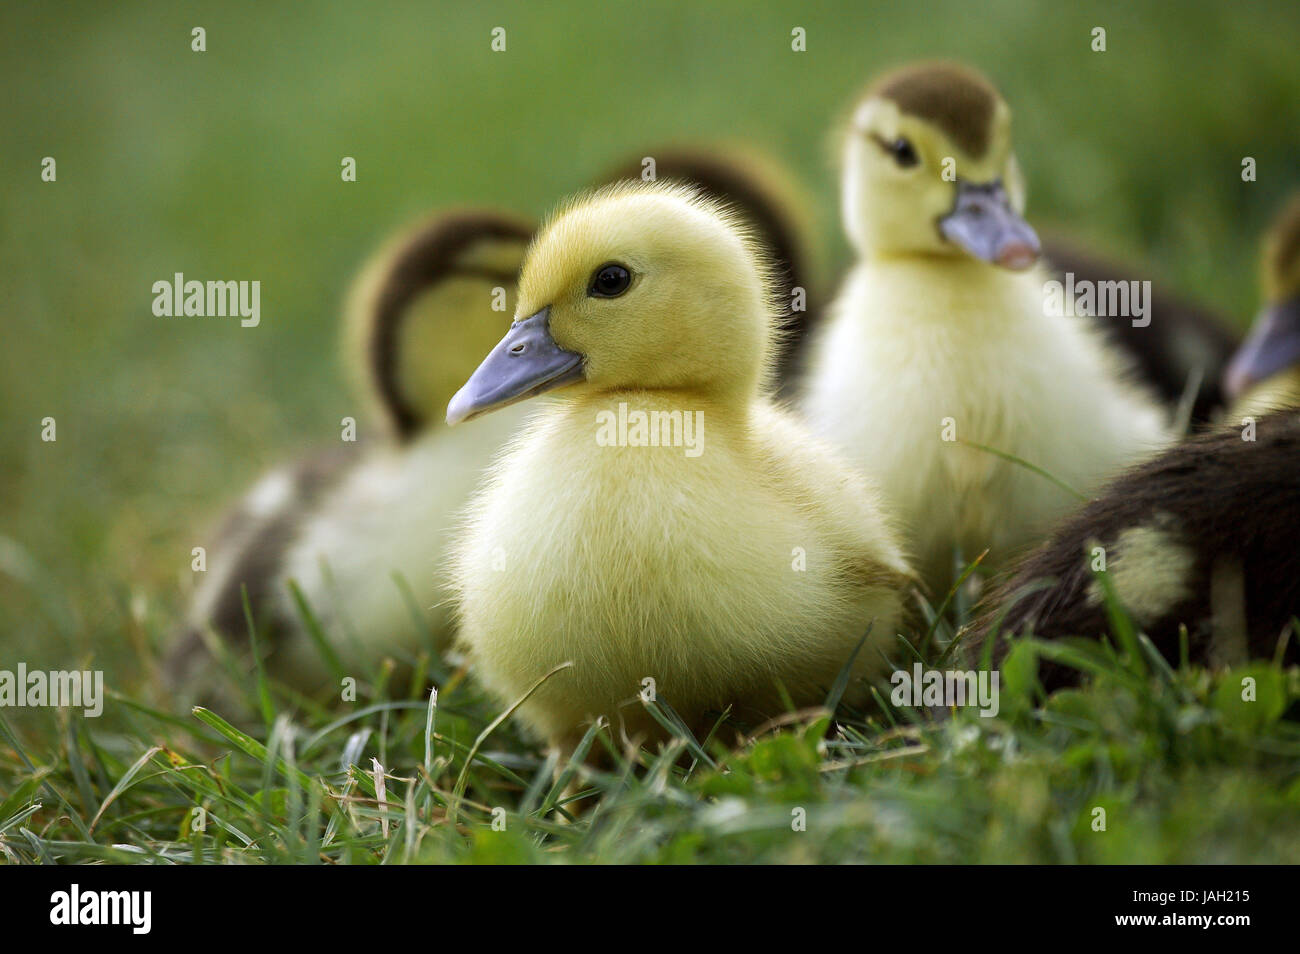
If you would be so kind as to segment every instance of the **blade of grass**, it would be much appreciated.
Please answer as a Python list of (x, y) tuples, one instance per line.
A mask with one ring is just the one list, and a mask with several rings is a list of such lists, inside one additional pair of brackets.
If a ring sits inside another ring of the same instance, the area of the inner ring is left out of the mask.
[(1145, 658), (1138, 641), (1136, 632), (1131, 619), (1120, 601), (1108, 572), (1104, 570), (1096, 570), (1093, 575), (1103, 593), (1105, 608), (1110, 627), (1128, 658), (1131, 670), (1138, 676), (1145, 676), (1148, 671)]
[(124, 774), (106, 798), (89, 825), (89, 830), (93, 832), (105, 811), (114, 800), (130, 786), (131, 782), (148, 761), (158, 752), (162, 751), (162, 746), (153, 746), (144, 753)]
[[(268, 757), (267, 749), (251, 737), (231, 725), (219, 716), (204, 707), (196, 706), (191, 710), (194, 716), (211, 727), (242, 752), (263, 765)], [(292, 771), (304, 788), (309, 789), (320, 784), (300, 770), (290, 767), (281, 759), (277, 759), (277, 768), (287, 777)]]
[(429, 657), (429, 667), (436, 685), (445, 686), (450, 679), (450, 674), (437, 650), (437, 639), (430, 625), (426, 612), (420, 606), (409, 583), (401, 573), (393, 571), (392, 578), (402, 597), (417, 631), (423, 636)]
[(1182, 392), (1173, 419), (1172, 434), (1182, 436), (1188, 433), (1195, 404), (1204, 376), (1204, 368), (1198, 363), (1189, 373)]
[(965, 440), (959, 438), (958, 443), (986, 452), (1005, 460), (1016, 464), (1046, 479), (1061, 489), (1072, 495), (1080, 501), (1086, 502), (1089, 498), (1085, 495), (1065, 482), (1044, 469), (1012, 454), (981, 444)]
[[(41, 786), (66, 810), (71, 821), (78, 830), (87, 840), (91, 840), (91, 834), (82, 817), (71, 803), (47, 776), (50, 772), (41, 772)], [(34, 774), (39, 772), (4, 716), (0, 712), (0, 735), (3, 735), (26, 768)]]
[(340, 728), (378, 712), (389, 710), (409, 709), (414, 710), (424, 709), (427, 704), (413, 700), (401, 700), (380, 702), (371, 704), (332, 721), (310, 736), (301, 749), (301, 753), (304, 758), (310, 753), (329, 735)]
[(865, 632), (854, 647), (845, 663), (839, 671), (825, 700), (825, 707), (832, 717), (837, 710), (847, 688), (855, 661), (861, 650), (868, 640), (874, 627), (874, 619), (869, 623)]
[[(434, 686), (430, 691), (426, 714), (424, 733), (424, 752), (423, 765), (425, 777), (430, 780), (431, 785), (434, 777), (433, 768), (434, 734), (438, 697), (438, 689)], [(432, 791), (428, 790), (425, 794), (422, 803), (423, 811), (427, 814), (430, 810), (432, 798)]]
[(666, 698), (657, 695), (653, 702), (643, 703), (644, 707), (658, 723), (673, 736), (681, 741), (694, 758), (714, 769), (718, 768), (716, 762), (707, 754), (684, 721), (671, 705)]
[(565, 767), (556, 779), (542, 804), (539, 814), (544, 816), (554, 807), (585, 759), (598, 733), (608, 725), (608, 721), (603, 717), (599, 717), (586, 731), (571, 755)]
[(453, 791), (453, 797), (448, 813), (449, 821), (454, 824), (458, 813), (459, 806), (464, 794), (468, 779), (468, 774), (482, 745), (490, 735), (516, 711), (548, 680), (563, 670), (572, 668), (573, 662), (567, 661), (556, 666), (539, 678), (523, 695), (485, 727), (476, 738), (467, 755), (463, 766), (457, 778)]
[(274, 720), (274, 708), (267, 683), (266, 674), (258, 640), (246, 584), (241, 584), (241, 598), (244, 615), (249, 634), (251, 650), (255, 669), (256, 696), (263, 721), (269, 730)]
[(42, 808), (42, 804), (38, 802), (33, 802), (16, 814), (6, 819), (0, 819), (0, 836), (8, 830), (16, 825), (20, 824)]
[(944, 619), (949, 607), (964, 584), (986, 557), (989, 551), (986, 549), (967, 565), (938, 607), (934, 612), (933, 617), (920, 643), (922, 652), (927, 652), (938, 625)]
[[(989, 630), (990, 636), (983, 648), (985, 659), (980, 667), (987, 669), (991, 661), (991, 651), (995, 640), (1000, 638), (1003, 621), (1016, 604), (1034, 593), (1048, 589), (1055, 585), (1055, 580), (1045, 579), (1035, 581), (1016, 590), (1009, 599), (1004, 601), (993, 625)], [(969, 629), (958, 633), (945, 649), (934, 665), (938, 668), (942, 667), (953, 653), (965, 639)]]
[(522, 816), (533, 814), (534, 807), (542, 796), (542, 790), (546, 787), (548, 779), (554, 778), (554, 773), (558, 765), (560, 756), (558, 750), (552, 749), (547, 754), (545, 759), (534, 774), (519, 804), (519, 811)]
[(1176, 675), (1174, 671), (1149, 637), (1143, 633), (1138, 633), (1137, 638), (1139, 644), (1147, 661), (1151, 667), (1167, 684), (1172, 685), (1176, 684)]
[[(82, 801), (84, 811), (88, 813), (91, 809), (95, 800), (88, 772), (86, 770), (80, 747), (78, 729), (80, 717), (74, 714), (68, 717), (65, 728), (65, 743), (67, 751), (67, 763)], [(85, 724), (80, 722), (82, 731), (89, 731)]]
[(336, 684), (341, 682), (348, 676), (341, 659), (325, 634), (318, 618), (307, 602), (296, 580), (288, 580), (288, 588), (298, 614), (302, 621), (308, 635), (325, 665), (332, 675)]

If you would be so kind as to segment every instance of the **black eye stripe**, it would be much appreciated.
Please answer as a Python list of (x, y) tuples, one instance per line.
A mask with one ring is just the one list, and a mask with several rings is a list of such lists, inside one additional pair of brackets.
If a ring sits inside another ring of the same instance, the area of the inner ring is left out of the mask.
[(629, 288), (631, 281), (631, 273), (626, 267), (616, 262), (609, 262), (598, 267), (592, 274), (588, 293), (590, 297), (613, 298), (621, 295)]

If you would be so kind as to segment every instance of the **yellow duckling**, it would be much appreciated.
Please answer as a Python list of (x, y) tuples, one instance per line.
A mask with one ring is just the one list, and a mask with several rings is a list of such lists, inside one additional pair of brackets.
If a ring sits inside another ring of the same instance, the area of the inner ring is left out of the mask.
[(1262, 285), (1265, 308), (1257, 318), (1250, 334), (1231, 362), (1224, 377), (1225, 390), (1234, 400), (1226, 422), (1234, 427), (1245, 417), (1255, 417), (1270, 410), (1300, 406), (1300, 196), (1293, 195), (1273, 224), (1265, 241), (1262, 259)]
[(1067, 317), (1048, 308), (1050, 274), (1036, 264), (1039, 240), (1023, 218), (1024, 188), (1011, 145), (1009, 108), (987, 80), (964, 67), (926, 63), (891, 73), (876, 83), (855, 108), (844, 146), (842, 209), (845, 228), (858, 256), (815, 347), (804, 407), (812, 427), (842, 447), (882, 489), (909, 529), (921, 573), (936, 597), (945, 594), (954, 576), (955, 551), (969, 561), (988, 547), (993, 566), (1049, 528), (1078, 498), (1038, 473), (969, 444), (983, 445), (1027, 461), (1086, 495), (1114, 470), (1157, 449), (1168, 437), (1162, 414), (1147, 397), (1126, 383), (1121, 360), (1107, 349), (1089, 319)]
[(741, 214), (769, 257), (779, 291), (789, 311), (780, 330), (775, 368), (778, 397), (794, 396), (806, 359), (807, 343), (824, 307), (821, 278), (825, 268), (812, 210), (816, 206), (794, 174), (773, 157), (748, 146), (716, 143), (707, 145), (676, 146), (647, 150), (644, 155), (613, 168), (601, 181), (607, 183), (623, 180), (644, 181), (647, 157), (654, 161), (657, 177), (685, 183)]
[[(481, 472), (527, 414), (521, 407), (474, 428), (450, 433), (441, 420), (448, 401), (499, 337), (515, 301), (518, 271), (535, 225), (523, 217), (490, 209), (465, 208), (438, 213), (386, 243), (354, 284), (344, 319), (344, 358), (357, 392), (385, 433), (377, 440), (363, 423), (363, 441), (314, 454), (270, 472), (244, 496), (206, 546), (209, 566), (165, 663), (167, 682), (177, 689), (211, 673), (201, 631), (209, 627), (235, 647), (248, 642), (242, 591), (247, 591), (272, 672), (303, 690), (319, 689), (329, 679), (287, 587), (294, 580), (351, 671), (388, 654), (405, 659), (431, 638), (435, 649), (449, 645), (453, 625), (441, 579), (432, 569), (441, 562), (455, 515), (467, 502)], [(803, 319), (817, 307), (806, 264), (811, 258), (806, 230), (795, 214), (786, 179), (771, 161), (730, 150), (653, 150), (661, 177), (690, 179), (705, 189), (726, 193), (775, 256), (782, 278), (809, 291)], [(641, 174), (638, 164), (620, 168), (617, 177)], [(418, 625), (412, 618), (412, 603), (425, 616)], [(407, 583), (409, 596), (398, 587), (394, 574)]]
[(682, 185), (624, 183), (604, 188), (563, 208), (539, 233), (523, 265), (515, 324), (450, 403), (446, 418), (454, 424), (546, 391), (557, 395), (518, 435), (473, 503), (452, 566), (460, 613), (459, 642), (476, 661), (481, 680), (504, 701), (516, 701), (554, 667), (571, 660), (518, 710), (529, 727), (554, 745), (570, 746), (584, 721), (603, 714), (639, 734), (659, 731), (637, 698), (648, 691), (667, 701), (693, 729), (704, 732), (728, 705), (746, 722), (781, 712), (783, 687), (797, 706), (819, 703), (870, 626), (871, 642), (857, 656), (856, 673), (871, 673), (900, 623), (909, 571), (898, 542), (867, 485), (762, 395), (775, 325), (767, 265), (733, 215)]
[(361, 440), (318, 452), (266, 474), (238, 503), (206, 546), (207, 566), (181, 629), (165, 660), (164, 675), (173, 689), (211, 678), (202, 631), (209, 628), (234, 647), (246, 646), (249, 637), (242, 600), (246, 590), (271, 673), (303, 691), (315, 692), (330, 684), (330, 674), (292, 597), (288, 583), (295, 582), (348, 671), (360, 677), (387, 654), (404, 661), (423, 648), (443, 649), (450, 645), (453, 622), (448, 597), (437, 572), (461, 512), (485, 468), (524, 416), (521, 412), (500, 415), (481, 429), (453, 431), (430, 422), (433, 407), (442, 408), (507, 325), (508, 312), (493, 307), (496, 289), (507, 290), (513, 303), (515, 278), (533, 229), (513, 218), (487, 209), (441, 213), (385, 247), (363, 271), (351, 298), (345, 325), (345, 352), (360, 381), (364, 399), (376, 409), (389, 434), (376, 440), (362, 423)]
[(399, 442), (409, 441), (427, 427), (440, 425), (445, 406), (483, 352), (497, 340), (508, 316), (507, 301), (513, 301), (519, 268), (535, 227), (527, 219), (491, 209), (466, 208), (439, 213), (394, 238), (373, 257), (354, 284), (344, 321), (344, 353), (353, 383)]

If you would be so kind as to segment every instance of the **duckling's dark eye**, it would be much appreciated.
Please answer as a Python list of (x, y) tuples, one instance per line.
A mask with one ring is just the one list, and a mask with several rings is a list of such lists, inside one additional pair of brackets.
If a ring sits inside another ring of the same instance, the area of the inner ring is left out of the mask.
[(909, 168), (917, 166), (920, 160), (915, 148), (907, 138), (899, 137), (891, 141), (874, 135), (872, 137), (884, 152), (890, 155), (900, 168)]
[(916, 166), (919, 162), (919, 158), (913, 146), (907, 139), (899, 137), (890, 144), (889, 150), (898, 166), (908, 168)]
[(598, 268), (593, 275), (588, 294), (593, 297), (613, 298), (622, 295), (629, 287), (631, 280), (631, 275), (628, 269), (618, 263), (608, 263)]

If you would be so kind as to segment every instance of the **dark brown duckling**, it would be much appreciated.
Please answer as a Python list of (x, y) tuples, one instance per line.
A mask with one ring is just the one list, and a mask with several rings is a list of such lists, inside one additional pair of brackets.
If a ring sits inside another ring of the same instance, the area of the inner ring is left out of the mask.
[[(1300, 609), (1300, 411), (1283, 411), (1259, 418), (1253, 429), (1227, 428), (1193, 437), (1118, 477), (1097, 498), (1059, 526), (1047, 542), (1030, 552), (987, 598), (967, 650), (976, 657), (994, 633), (1034, 634), (1037, 638), (1100, 637), (1108, 632), (1107, 615), (1094, 569), (1103, 563), (1117, 596), (1136, 625), (1171, 663), (1179, 660), (1179, 627), (1186, 625), (1191, 661), (1206, 665), (1236, 664), (1251, 658), (1274, 658), (1285, 640), (1284, 663), (1300, 663), (1300, 641), (1289, 630)], [(1049, 663), (1041, 672), (1048, 689), (1077, 682), (1079, 672)], [(1048, 588), (1013, 599), (1039, 581), (1052, 581)], [(999, 638), (992, 657), (999, 664), (1007, 647)]]

